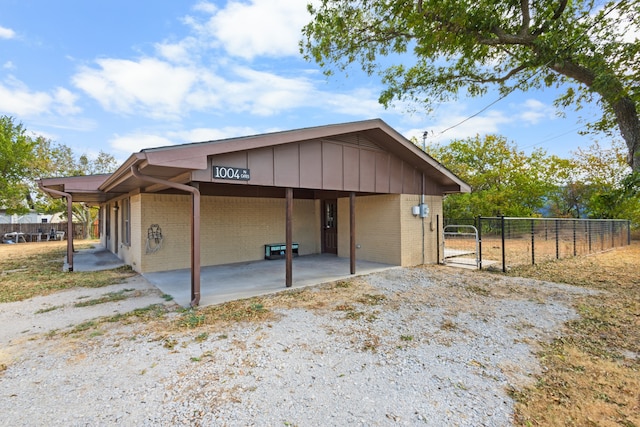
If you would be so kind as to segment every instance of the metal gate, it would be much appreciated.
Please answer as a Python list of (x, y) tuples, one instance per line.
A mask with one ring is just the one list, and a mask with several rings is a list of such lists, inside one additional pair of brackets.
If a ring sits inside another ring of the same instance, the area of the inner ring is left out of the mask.
[[(455, 265), (462, 267), (473, 267), (479, 270), (480, 266), (479, 241), (477, 227), (470, 225), (446, 225), (443, 230), (444, 239), (443, 240), (443, 264)], [(473, 255), (473, 258), (468, 257)]]

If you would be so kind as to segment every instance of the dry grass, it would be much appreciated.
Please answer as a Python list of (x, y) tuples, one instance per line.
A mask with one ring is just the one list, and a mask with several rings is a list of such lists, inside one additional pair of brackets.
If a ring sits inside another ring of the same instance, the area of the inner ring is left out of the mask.
[[(41, 242), (0, 245), (0, 303), (20, 301), (39, 295), (47, 295), (57, 291), (77, 287), (102, 287), (123, 282), (122, 280), (135, 274), (127, 267), (101, 272), (75, 272), (71, 274), (62, 271), (66, 250), (66, 242)], [(93, 242), (75, 244), (76, 249), (92, 247)]]
[[(548, 238), (543, 235), (536, 235), (533, 246), (534, 252), (532, 253), (531, 237), (505, 239), (505, 262), (508, 269), (523, 265), (531, 265), (534, 260), (536, 264), (556, 260), (556, 256), (561, 259), (574, 257), (574, 252), (579, 256), (610, 250), (613, 243), (618, 247), (624, 247), (626, 243), (626, 235), (622, 241), (618, 236), (612, 243), (610, 238), (600, 239), (598, 235), (592, 239), (591, 243), (582, 236), (576, 239), (575, 246), (573, 240), (559, 240), (557, 247), (553, 236)], [(482, 240), (481, 251), (483, 262), (492, 261), (498, 262), (495, 269), (502, 269), (502, 239), (498, 236), (484, 236)], [(471, 252), (475, 251), (475, 238), (448, 238), (445, 242), (445, 248), (463, 250)]]
[[(509, 275), (570, 284), (602, 291), (596, 296), (585, 296), (575, 299), (580, 318), (568, 324), (564, 335), (541, 347), (539, 358), (545, 369), (535, 384), (523, 390), (513, 390), (512, 395), (517, 400), (515, 423), (522, 426), (553, 425), (584, 426), (640, 426), (640, 242), (635, 242), (632, 246), (594, 255), (514, 268)], [(163, 305), (155, 305), (129, 313), (92, 321), (77, 326), (72, 332), (80, 334), (95, 334), (95, 330), (108, 322), (136, 324), (168, 346), (177, 345), (179, 336), (189, 336), (196, 340), (209, 336), (225, 337), (229, 327), (237, 322), (266, 324), (277, 319), (279, 310), (293, 308), (323, 311), (345, 311), (345, 321), (383, 304), (389, 309), (408, 301), (430, 304), (434, 301), (433, 293), (415, 294), (383, 298), (364, 279), (354, 279), (311, 288), (299, 289), (202, 308), (176, 311)], [(133, 273), (125, 271), (68, 274), (61, 271), (65, 247), (63, 241), (15, 245), (0, 245), (0, 302), (21, 300), (34, 295), (41, 295), (76, 286), (102, 286), (120, 281)], [(455, 282), (458, 286), (446, 288), (461, 303), (477, 303), (477, 298), (499, 298), (503, 296), (545, 300), (545, 291), (534, 287), (527, 289), (515, 288), (498, 273), (457, 271), (425, 265), (434, 279), (444, 283)], [(371, 336), (363, 343), (364, 349), (374, 351), (377, 345), (376, 336)], [(442, 322), (442, 330), (456, 329), (455, 323)], [(414, 341), (414, 336), (403, 335), (403, 341)], [(464, 281), (468, 275), (473, 275), (473, 282)]]
[(528, 277), (586, 287), (603, 291), (596, 296), (586, 296), (579, 299), (576, 307), (581, 315), (579, 319), (569, 323), (565, 335), (544, 346), (539, 357), (546, 370), (534, 387), (512, 392), (517, 401), (516, 421), (518, 425), (531, 426), (543, 425), (584, 426), (640, 426), (640, 242), (636, 241), (631, 246), (600, 254), (514, 269), (508, 274), (516, 276)]
[(90, 334), (109, 323), (115, 323), (140, 326), (140, 333), (152, 335), (156, 341), (172, 342), (176, 337), (186, 333), (196, 339), (204, 334), (214, 336), (224, 336), (233, 325), (238, 323), (267, 325), (279, 318), (277, 311), (281, 309), (297, 309), (328, 311), (345, 311), (345, 319), (356, 320), (365, 315), (370, 319), (373, 314), (362, 311), (368, 307), (382, 305), (386, 302), (385, 296), (374, 293), (374, 288), (365, 281), (356, 278), (350, 280), (340, 281), (315, 287), (291, 290), (265, 296), (248, 298), (210, 306), (184, 309), (174, 306), (156, 304), (129, 312), (92, 320), (63, 333), (51, 335), (67, 336), (82, 333)]

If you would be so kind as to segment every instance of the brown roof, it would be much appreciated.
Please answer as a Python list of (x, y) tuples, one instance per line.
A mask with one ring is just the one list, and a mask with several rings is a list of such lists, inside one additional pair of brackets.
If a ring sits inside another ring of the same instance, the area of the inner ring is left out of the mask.
[[(82, 177), (41, 179), (40, 183), (45, 187), (73, 194), (74, 201), (101, 202), (137, 189), (148, 191), (159, 191), (167, 188), (157, 184), (151, 185), (134, 177), (131, 168), (135, 167), (146, 175), (183, 184), (193, 182), (223, 183), (212, 178), (211, 169), (213, 164), (251, 169), (251, 181), (223, 182), (233, 185), (305, 188), (313, 190), (335, 190), (383, 193), (395, 192), (418, 193), (425, 188), (419, 188), (420, 175), (435, 186), (430, 194), (438, 193), (470, 192), (470, 187), (443, 166), (380, 119), (331, 125), (234, 138), (147, 149), (133, 154), (112, 174)], [(379, 180), (383, 185), (371, 186), (366, 180)]]

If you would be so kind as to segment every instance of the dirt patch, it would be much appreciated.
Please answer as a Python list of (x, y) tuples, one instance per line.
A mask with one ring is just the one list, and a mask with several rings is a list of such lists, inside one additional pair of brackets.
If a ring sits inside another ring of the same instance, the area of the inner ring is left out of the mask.
[[(120, 284), (97, 288), (76, 288), (17, 302), (0, 304), (0, 322), (3, 326), (0, 331), (0, 363), (8, 363), (9, 358), (16, 355), (24, 341), (40, 335), (45, 335), (64, 331), (97, 318), (126, 313), (155, 304), (173, 304), (164, 299), (160, 291), (140, 276), (134, 276)], [(117, 299), (109, 298), (108, 295), (122, 295)]]

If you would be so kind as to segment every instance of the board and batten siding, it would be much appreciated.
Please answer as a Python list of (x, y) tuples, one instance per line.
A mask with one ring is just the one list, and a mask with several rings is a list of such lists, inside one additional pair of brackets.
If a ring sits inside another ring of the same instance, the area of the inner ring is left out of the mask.
[[(209, 156), (207, 169), (192, 172), (192, 181), (248, 185), (301, 188), (320, 190), (351, 191), (365, 193), (394, 194), (421, 194), (421, 174), (418, 169), (390, 153), (376, 147), (372, 142), (356, 143), (351, 141), (323, 140), (312, 140)], [(250, 169), (251, 180), (235, 181), (213, 179), (212, 166), (224, 166)], [(437, 184), (426, 180), (424, 194), (440, 194), (441, 190)]]

